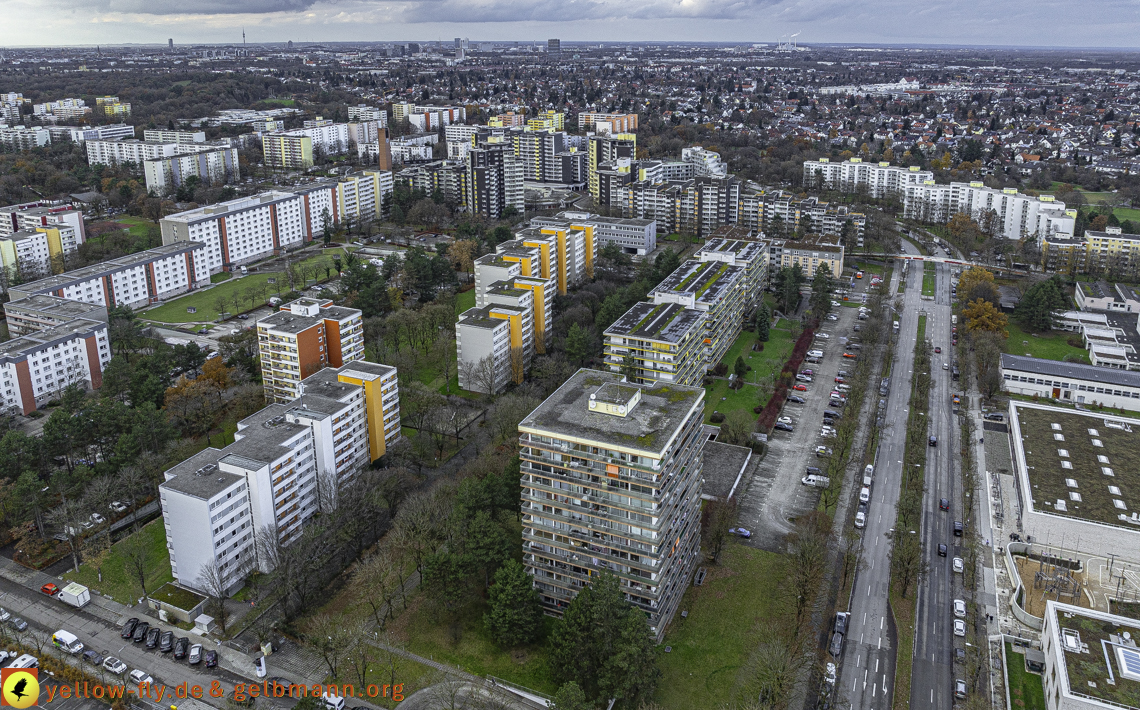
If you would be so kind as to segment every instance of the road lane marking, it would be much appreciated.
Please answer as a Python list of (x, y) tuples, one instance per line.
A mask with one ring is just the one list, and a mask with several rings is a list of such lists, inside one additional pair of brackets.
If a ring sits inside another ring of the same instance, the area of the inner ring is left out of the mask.
[(880, 626), (880, 630), (884, 629), (883, 628), (883, 625), (885, 618), (886, 617), (882, 617), (881, 620)]

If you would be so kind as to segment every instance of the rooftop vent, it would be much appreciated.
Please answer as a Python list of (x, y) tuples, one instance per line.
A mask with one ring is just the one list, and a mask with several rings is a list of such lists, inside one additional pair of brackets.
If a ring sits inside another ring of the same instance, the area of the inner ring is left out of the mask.
[(198, 469), (195, 473), (195, 475), (205, 475), (213, 471), (218, 469), (218, 464), (209, 464)]

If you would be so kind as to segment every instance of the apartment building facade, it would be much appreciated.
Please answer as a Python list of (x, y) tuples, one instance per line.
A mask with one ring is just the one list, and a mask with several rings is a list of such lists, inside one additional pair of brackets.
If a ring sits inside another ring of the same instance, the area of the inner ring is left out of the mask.
[(282, 305), (279, 311), (257, 321), (256, 326), (258, 337), (265, 397), (269, 402), (284, 402), (300, 396), (303, 391), (302, 381), (326, 367), (340, 367), (347, 363), (364, 359), (363, 328), (361, 310), (332, 305), (332, 300), (303, 298)]
[(102, 304), (92, 304), (71, 300), (48, 294), (37, 294), (21, 299), (4, 303), (4, 313), (9, 333), (13, 338), (52, 328), (77, 319), (83, 319), (104, 322), (108, 322), (108, 308)]
[(68, 205), (60, 205), (45, 201), (39, 201), (0, 207), (0, 236), (8, 236), (18, 231), (29, 230), (56, 225), (67, 225), (74, 229), (80, 244), (86, 240), (85, 223), (82, 212)]
[(799, 265), (806, 276), (811, 279), (820, 267), (826, 267), (834, 278), (842, 274), (844, 255), (844, 247), (838, 238), (819, 235), (806, 237), (801, 240), (780, 240), (779, 248), (780, 258), (779, 267), (784, 268)]
[(599, 167), (604, 163), (609, 163), (624, 159), (632, 160), (636, 159), (636, 133), (615, 133), (606, 136), (594, 135), (589, 138), (587, 157), (587, 175), (589, 192), (596, 202), (600, 200), (600, 186), (598, 176)]
[(619, 374), (581, 369), (519, 424), (521, 455), (521, 495), (523, 559), (546, 613), (560, 616), (582, 589), (604, 572), (615, 574), (627, 600), (647, 613), (649, 625), (659, 640), (675, 613), (699, 552), (699, 518), (703, 441), (704, 389), (673, 384), (636, 385), (622, 382)]
[(847, 161), (833, 162), (826, 157), (803, 163), (803, 183), (805, 187), (825, 188), (849, 193), (864, 191), (872, 198), (892, 196), (902, 197), (908, 186), (921, 185), (934, 180), (934, 172), (914, 166), (905, 167), (891, 166), (889, 162), (870, 163), (858, 158), (851, 158)]
[(701, 262), (719, 262), (743, 268), (741, 293), (744, 299), (746, 308), (750, 308), (758, 303), (769, 282), (769, 252), (768, 243), (764, 241), (749, 241), (719, 238), (711, 238), (693, 255)]
[(700, 386), (705, 373), (705, 312), (678, 304), (642, 302), (635, 305), (604, 331), (604, 360), (609, 371), (622, 374), (630, 383), (638, 384), (669, 383), (690, 386)]
[(143, 141), (153, 142), (183, 144), (187, 145), (206, 143), (206, 135), (204, 131), (189, 131), (158, 129), (144, 129)]
[(745, 268), (718, 261), (704, 262), (691, 259), (684, 262), (648, 294), (655, 304), (675, 303), (705, 313), (704, 362), (706, 369), (711, 369), (719, 363), (741, 330), (746, 301), (744, 292)]
[(42, 127), (26, 127), (17, 125), (15, 126), (0, 126), (0, 144), (18, 151), (25, 151), (43, 147), (51, 144), (51, 136), (49, 131)]
[(178, 154), (178, 143), (162, 143), (142, 141), (131, 139), (118, 140), (88, 139), (85, 144), (89, 164), (118, 165), (128, 163), (143, 166), (146, 161), (172, 157)]
[(466, 206), (470, 212), (481, 215), (489, 219), (501, 219), (506, 209), (511, 208), (520, 215), (525, 212), (525, 197), (523, 185), (523, 168), (518, 164), (509, 143), (470, 149), (466, 157)]
[(0, 344), (0, 407), (7, 411), (26, 415), (53, 399), (58, 398), (67, 387), (78, 384), (96, 390), (102, 385), (102, 371), (111, 356), (108, 327), (105, 321), (76, 318), (60, 324), (36, 330)]
[(501, 305), (491, 300), (487, 306), (473, 308), (461, 313), (456, 324), (457, 365), (459, 386), (468, 391), (496, 394), (511, 383), (520, 384), (524, 379), (534, 352), (533, 292), (522, 289), (488, 289), (488, 294), (498, 290), (499, 301), (513, 299), (524, 305)]
[(607, 217), (580, 211), (564, 211), (552, 217), (535, 217), (530, 220), (531, 227), (562, 227), (578, 225), (592, 228), (593, 238), (598, 249), (609, 244), (616, 244), (627, 254), (643, 256), (655, 250), (657, 245), (657, 222), (653, 219), (646, 219)]
[(1104, 231), (1086, 230), (1083, 237), (1069, 237), (1062, 235), (1047, 237), (1041, 240), (1041, 266), (1046, 273), (1089, 274), (1116, 280), (1134, 280), (1140, 273), (1140, 235), (1125, 234), (1120, 227), (1107, 227)]
[[(599, 133), (635, 133), (638, 128), (638, 114), (625, 114), (590, 112), (583, 112), (578, 114), (579, 131), (595, 131)], [(600, 127), (599, 123), (608, 124)]]
[(155, 303), (197, 288), (210, 282), (210, 272), (205, 253), (205, 245), (198, 242), (180, 242), (109, 260), (71, 271), (9, 288), (10, 299), (16, 300), (42, 294), (103, 306), (125, 305), (136, 308)]
[(75, 252), (81, 242), (74, 228), (66, 224), (56, 224), (28, 230), (21, 230), (5, 236), (0, 236), (0, 264), (10, 278), (15, 276), (36, 278), (64, 271), (64, 257)]
[(191, 148), (193, 152), (178, 151), (176, 155), (143, 161), (142, 165), (148, 191), (164, 196), (171, 194), (184, 184), (191, 177), (197, 178), (202, 185), (219, 185), (236, 182), (241, 178), (237, 149), (230, 147), (218, 147), (206, 148), (201, 144), (174, 144), (182, 149)]

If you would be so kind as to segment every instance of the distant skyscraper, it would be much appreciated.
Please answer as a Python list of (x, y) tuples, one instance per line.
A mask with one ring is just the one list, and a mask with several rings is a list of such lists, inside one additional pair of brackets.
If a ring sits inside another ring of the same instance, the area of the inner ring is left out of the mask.
[(173, 39), (169, 37), (168, 42), (168, 49), (173, 52), (174, 44)]
[(287, 47), (290, 51), (294, 48), (294, 44), (292, 40), (291, 40), (287, 42)]
[(548, 43), (547, 52), (550, 54), (560, 54), (561, 51), (560, 46), (560, 39), (548, 39)]
[(457, 37), (455, 38), (454, 39), (454, 44), (455, 48), (460, 48), (461, 46), (461, 38)]

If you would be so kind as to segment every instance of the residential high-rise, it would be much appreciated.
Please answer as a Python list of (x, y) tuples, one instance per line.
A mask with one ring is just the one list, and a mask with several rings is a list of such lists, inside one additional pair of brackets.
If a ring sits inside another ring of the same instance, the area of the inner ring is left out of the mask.
[(362, 315), (360, 310), (333, 305), (331, 300), (324, 299), (302, 298), (281, 306), (281, 310), (257, 321), (256, 324), (266, 401), (279, 402), (291, 400), (303, 394), (303, 381), (326, 367), (338, 367), (364, 358)]
[(656, 304), (676, 303), (705, 313), (704, 355), (706, 368), (711, 369), (721, 361), (741, 330), (744, 309), (747, 301), (743, 293), (745, 268), (716, 261), (704, 262), (691, 259), (684, 262), (648, 294)]
[(604, 331), (604, 354), (605, 362), (610, 371), (620, 373), (630, 382), (640, 384), (661, 382), (692, 386), (700, 386), (706, 371), (705, 338), (705, 312), (675, 303), (660, 304), (644, 302), (635, 305)]
[(195, 177), (204, 185), (215, 186), (239, 181), (240, 176), (238, 149), (230, 147), (208, 147), (195, 143), (196, 150), (168, 157), (144, 160), (142, 166), (148, 190), (160, 196), (166, 196), (177, 190), (191, 177)]
[(548, 39), (547, 48), (548, 54), (556, 55), (560, 55), (561, 53), (560, 39)]
[(628, 601), (646, 612), (652, 632), (660, 639), (677, 608), (699, 554), (701, 477), (703, 454), (704, 389), (673, 384), (640, 385), (623, 382), (618, 374), (582, 369), (575, 374), (520, 423), (523, 560), (547, 613), (561, 615), (579, 592), (605, 572), (614, 573)]
[(587, 171), (589, 192), (596, 202), (600, 199), (599, 186), (597, 172), (601, 163), (615, 162), (623, 158), (631, 160), (636, 159), (636, 135), (631, 133), (618, 133), (604, 136), (595, 135), (590, 137), (588, 146)]
[(635, 133), (638, 128), (638, 114), (616, 114), (592, 112), (583, 112), (578, 114), (579, 129), (583, 131), (597, 131), (596, 123), (609, 123), (609, 133)]
[(769, 272), (769, 251), (767, 242), (716, 238), (709, 238), (694, 256), (701, 262), (720, 262), (743, 268), (743, 273), (740, 289), (744, 299), (745, 307), (749, 308), (757, 303), (768, 286)]
[(517, 163), (509, 145), (496, 145), (470, 149), (466, 159), (467, 177), (466, 182), (468, 211), (490, 219), (500, 219), (507, 208), (513, 208), (516, 213), (521, 214), (525, 211), (522, 168)]
[(102, 382), (102, 370), (111, 359), (107, 321), (80, 317), (36, 330), (0, 344), (0, 409), (26, 415), (53, 399), (58, 399), (67, 387), (78, 384), (98, 390)]
[(616, 244), (627, 254), (643, 256), (654, 251), (657, 245), (657, 222), (652, 219), (609, 217), (578, 211), (564, 211), (552, 217), (535, 217), (530, 220), (531, 226), (536, 227), (581, 225), (592, 227), (593, 235), (599, 249), (608, 244)]
[[(460, 314), (456, 327), (457, 366), (459, 387), (469, 391), (496, 394), (512, 382), (517, 384), (522, 382), (529, 367), (534, 350), (533, 309), (533, 291), (505, 286), (488, 289), (489, 305), (470, 309)], [(512, 301), (518, 305), (499, 305), (496, 301)]]

